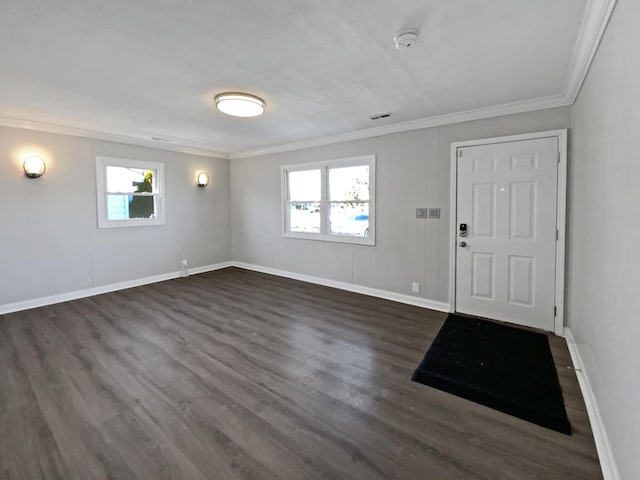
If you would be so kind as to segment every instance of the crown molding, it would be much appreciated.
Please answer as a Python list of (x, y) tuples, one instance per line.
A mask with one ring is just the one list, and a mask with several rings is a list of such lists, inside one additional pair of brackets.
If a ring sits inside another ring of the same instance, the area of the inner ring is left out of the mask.
[(0, 126), (28, 129), (46, 132), (76, 136), (196, 155), (225, 159), (239, 159), (286, 152), (409, 131), (538, 110), (572, 105), (575, 101), (584, 81), (617, 2), (617, 0), (588, 0), (578, 38), (575, 45), (568, 76), (562, 94), (552, 96), (424, 118), (340, 134), (309, 139), (303, 141), (230, 153), (224, 153), (205, 147), (183, 143), (166, 143), (115, 132), (107, 132), (40, 122), (28, 121), (0, 117)]
[(566, 98), (573, 104), (577, 97), (583, 84), (617, 2), (617, 0), (588, 0), (579, 34), (575, 46), (568, 77), (564, 90)]
[(68, 135), (132, 145), (203, 156), (224, 159), (230, 159), (229, 154), (194, 145), (161, 142), (149, 139), (131, 136), (124, 134), (107, 132), (53, 124), (44, 122), (28, 121), (4, 117), (0, 117), (0, 126), (33, 130), (51, 133)]
[(127, 135), (59, 125), (42, 122), (29, 121), (0, 117), (0, 126), (34, 130), (52, 133), (69, 135), (178, 152), (224, 159), (239, 159), (292, 151), (397, 133), (513, 114), (571, 105), (569, 101), (563, 94), (536, 99), (430, 117), (329, 136), (315, 138), (297, 142), (238, 152), (229, 154), (191, 145), (160, 142)]
[(233, 153), (228, 156), (232, 159), (248, 158), (291, 151), (402, 132), (500, 116), (558, 107), (573, 105), (581, 88), (618, 0), (588, 0), (579, 34), (574, 49), (566, 84), (562, 94), (531, 100), (431, 117), (341, 134), (281, 145)]
[(232, 160), (237, 159), (261, 156), (350, 141), (421, 129), (507, 115), (571, 105), (564, 95), (556, 95), (537, 99), (517, 102), (490, 107), (459, 112), (392, 124), (340, 134), (328, 136), (292, 143), (234, 153), (228, 155)]

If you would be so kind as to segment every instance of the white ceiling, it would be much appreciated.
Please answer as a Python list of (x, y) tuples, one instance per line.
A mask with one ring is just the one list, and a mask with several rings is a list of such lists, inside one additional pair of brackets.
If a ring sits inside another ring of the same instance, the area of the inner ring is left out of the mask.
[[(0, 13), (0, 117), (6, 121), (29, 121), (37, 124), (80, 129), (146, 140), (156, 137), (171, 139), (171, 143), (229, 155), (392, 124), (511, 104), (524, 105), (522, 111), (539, 105), (571, 103), (567, 92), (588, 0), (336, 0), (314, 1), (292, 0), (134, 0), (3, 0)], [(239, 119), (223, 115), (213, 107), (213, 95), (225, 91), (245, 91), (266, 99), (267, 113), (255, 119)], [(395, 50), (393, 34), (406, 26), (420, 30), (419, 43), (407, 50)], [(392, 117), (374, 123), (367, 116), (391, 111)]]

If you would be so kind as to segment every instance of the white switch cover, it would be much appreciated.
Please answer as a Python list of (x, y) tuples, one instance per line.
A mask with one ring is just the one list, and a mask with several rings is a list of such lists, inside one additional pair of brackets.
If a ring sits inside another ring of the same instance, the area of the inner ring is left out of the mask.
[(440, 218), (440, 208), (427, 208), (428, 216), (428, 218)]

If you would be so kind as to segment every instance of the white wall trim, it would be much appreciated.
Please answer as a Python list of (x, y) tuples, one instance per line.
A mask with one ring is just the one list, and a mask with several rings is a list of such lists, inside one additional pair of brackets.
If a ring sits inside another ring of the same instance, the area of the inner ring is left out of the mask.
[(188, 275), (194, 275), (222, 269), (234, 266), (232, 261), (225, 262), (221, 262), (216, 264), (207, 265), (199, 267), (196, 267), (188, 269)]
[(396, 133), (459, 123), (476, 120), (526, 112), (570, 105), (566, 97), (562, 95), (553, 96), (483, 108), (403, 122), (335, 135), (311, 139), (304, 141), (233, 153), (228, 156), (232, 159), (238, 159), (292, 151), (308, 148), (345, 142)]
[(567, 106), (572, 103), (562, 94), (530, 100), (522, 101), (408, 121), (340, 134), (310, 139), (298, 142), (231, 153), (224, 153), (199, 145), (192, 145), (185, 143), (167, 143), (116, 132), (108, 132), (47, 123), (0, 117), (0, 126), (25, 129), (87, 138), (203, 156), (224, 159), (238, 159), (292, 151), (397, 133), (496, 117), (545, 109)]
[(608, 23), (618, 0), (589, 0), (586, 7), (580, 31), (575, 46), (569, 72), (564, 90), (565, 94), (571, 105), (575, 102), (595, 55)]
[[(452, 311), (448, 303), (426, 299), (349, 283), (241, 262), (229, 261), (189, 269), (186, 274), (193, 275), (231, 267), (235, 267), (330, 287), (443, 312)], [(621, 480), (605, 426), (577, 344), (570, 329), (566, 327), (562, 333), (566, 340), (590, 421), (596, 447), (603, 474), (604, 480)], [(168, 273), (55, 295), (8, 304), (0, 305), (0, 315), (21, 311), (111, 292), (169, 280), (184, 276), (183, 270)]]
[(604, 480), (621, 480), (604, 422), (600, 413), (597, 401), (590, 383), (589, 377), (584, 364), (577, 344), (570, 329), (565, 327), (564, 334), (575, 370), (583, 398), (584, 399), (599, 458)]
[(564, 334), (565, 312), (565, 299), (566, 241), (567, 187), (568, 179), (567, 175), (568, 165), (568, 130), (557, 131), (559, 154), (558, 175), (557, 179), (558, 185), (557, 191), (556, 226), (558, 233), (558, 238), (556, 246), (556, 263), (555, 267), (556, 271), (555, 298), (556, 313), (555, 322), (555, 333), (560, 336)]
[(339, 289), (389, 300), (420, 307), (443, 312), (449, 312), (449, 305), (445, 302), (436, 301), (369, 287), (313, 276), (262, 266), (240, 262), (233, 262), (233, 266), (244, 269), (278, 276)]
[(449, 274), (449, 303), (451, 312), (455, 312), (456, 274), (456, 250), (454, 246), (457, 239), (457, 149), (466, 147), (553, 137), (558, 139), (559, 156), (556, 225), (559, 235), (556, 247), (555, 303), (557, 310), (554, 322), (554, 332), (558, 335), (562, 336), (564, 325), (564, 292), (565, 260), (566, 220), (567, 155), (567, 129), (488, 138), (457, 142), (451, 143), (450, 205), (450, 234), (449, 239), (450, 243)]
[(230, 267), (235, 267), (321, 285), (376, 297), (438, 311), (449, 312), (449, 304), (442, 302), (354, 284), (267, 267), (240, 262), (230, 261), (188, 269), (186, 273), (182, 270), (101, 286), (33, 299), (8, 304), (0, 305), (0, 315), (26, 310), (106, 293), (169, 280), (185, 276), (203, 273)]
[(570, 105), (574, 103), (587, 74), (614, 8), (618, 0), (588, 0), (582, 23), (575, 46), (566, 82), (561, 94), (551, 96), (424, 118), (340, 134), (310, 139), (303, 141), (230, 153), (224, 153), (207, 146), (191, 144), (178, 139), (171, 143), (152, 140), (148, 138), (115, 131), (104, 131), (3, 117), (0, 117), (0, 126), (36, 130), (46, 132), (76, 136), (196, 155), (225, 159), (235, 159), (253, 157), (339, 143), (390, 134), (501, 116)]
[(196, 145), (191, 145), (184, 143), (172, 143), (157, 141), (147, 138), (132, 136), (122, 133), (101, 131), (75, 127), (59, 125), (45, 122), (28, 121), (4, 117), (0, 117), (0, 126), (25, 129), (94, 139), (112, 142), (158, 149), (222, 159), (230, 159), (229, 154), (216, 151), (207, 147)]
[[(79, 299), (111, 292), (169, 280), (184, 276), (186, 272), (180, 271), (173, 272), (162, 274), (111, 284), (80, 290), (55, 295), (6, 304), (0, 306), (0, 315), (16, 312), (20, 311), (64, 302)], [(197, 274), (229, 267), (232, 266), (232, 262), (224, 262), (195, 268), (187, 270), (187, 275)]]

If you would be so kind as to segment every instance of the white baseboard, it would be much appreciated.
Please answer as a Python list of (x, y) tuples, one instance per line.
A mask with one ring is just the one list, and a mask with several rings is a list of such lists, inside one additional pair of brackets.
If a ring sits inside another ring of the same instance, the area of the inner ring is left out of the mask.
[[(145, 277), (143, 278), (94, 287), (60, 294), (12, 303), (0, 305), (0, 315), (64, 302), (73, 300), (111, 292), (164, 281), (180, 277), (185, 276), (185, 271), (176, 271), (168, 273)], [(225, 262), (193, 268), (187, 270), (187, 275), (191, 275), (226, 268), (232, 266), (232, 262)]]
[(222, 262), (215, 264), (192, 268), (188, 270), (188, 275), (192, 275), (204, 273), (230, 267), (234, 265), (234, 263), (230, 261)]
[[(192, 268), (187, 270), (187, 276), (221, 269), (233, 266), (245, 269), (279, 276), (340, 289), (439, 311), (449, 312), (449, 303), (441, 302), (368, 287), (312, 276), (240, 262), (229, 261), (205, 266)], [(0, 315), (59, 303), (125, 289), (173, 279), (185, 276), (185, 272), (181, 270), (162, 274), (69, 292), (12, 303), (0, 305)]]
[[(230, 267), (235, 267), (340, 289), (443, 312), (450, 312), (449, 303), (431, 300), (379, 289), (267, 267), (241, 262), (230, 261), (188, 269), (186, 275), (193, 275)], [(604, 480), (621, 480), (615, 461), (607, 432), (578, 347), (570, 329), (565, 326), (564, 334), (586, 406), (603, 474)], [(54, 304), (77, 299), (169, 280), (185, 276), (184, 270), (167, 273), (65, 293), (7, 304), (0, 305), (0, 315)]]
[(564, 334), (572, 361), (576, 370), (576, 374), (585, 403), (590, 421), (602, 471), (604, 480), (620, 480), (620, 476), (615, 461), (607, 432), (593, 391), (577, 344), (570, 329), (565, 326)]
[(274, 275), (326, 286), (421, 307), (444, 312), (449, 312), (449, 303), (435, 301), (383, 290), (312, 276), (240, 262), (229, 261), (188, 269), (187, 273), (183, 270), (90, 288), (44, 297), (37, 298), (8, 304), (0, 305), (0, 315), (60, 303), (77, 299), (164, 281), (190, 275), (198, 274), (234, 266), (240, 268)]
[(389, 300), (430, 309), (443, 312), (449, 312), (449, 304), (445, 302), (436, 301), (393, 292), (324, 278), (296, 273), (257, 265), (240, 262), (233, 262), (233, 266), (240, 268), (255, 271), (321, 285)]

